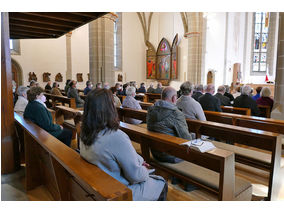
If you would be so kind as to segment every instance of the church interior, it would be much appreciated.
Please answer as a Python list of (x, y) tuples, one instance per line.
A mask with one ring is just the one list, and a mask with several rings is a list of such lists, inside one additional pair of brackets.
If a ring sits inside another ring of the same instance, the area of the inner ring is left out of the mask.
[[(118, 129), (128, 136), (135, 150), (155, 172), (156, 176), (162, 177), (167, 184), (166, 201), (284, 201), (284, 12), (263, 12), (256, 12), (1, 12), (1, 191), (1, 201), (72, 201), (76, 200), (83, 201), (139, 200), (131, 187), (118, 179), (100, 166), (89, 163), (82, 157), (84, 132), (83, 126), (88, 104), (93, 96), (84, 94), (88, 85), (93, 86), (91, 94), (99, 83), (106, 89), (112, 89), (119, 85), (118, 90), (126, 89), (126, 93), (116, 95), (123, 105), (115, 108), (120, 121)], [(228, 88), (228, 93), (242, 95), (246, 87), (251, 89), (251, 96), (259, 95), (258, 88), (268, 88), (273, 105), (268, 107), (258, 104), (258, 109), (262, 114), (255, 115), (253, 110), (243, 107), (237, 107), (231, 100), (228, 106), (221, 106), (221, 111), (208, 110), (204, 109), (205, 120), (199, 119), (183, 118), (192, 137), (206, 141), (216, 147), (207, 151), (179, 146), (189, 140), (173, 134), (169, 136), (151, 130), (149, 126), (149, 118), (151, 110), (162, 98), (166, 87), (184, 94), (181, 86), (188, 81), (196, 93), (198, 85), (204, 85), (203, 95), (213, 84), (215, 94), (224, 87)], [(14, 98), (22, 86), (32, 91), (32, 82), (43, 89), (42, 93), (46, 98), (45, 107), (50, 113), (53, 123), (72, 132), (72, 140), (68, 147), (46, 129), (26, 118), (27, 109), (22, 114), (16, 112)], [(183, 159), (175, 164), (160, 162), (153, 156), (152, 148)], [(140, 105), (140, 110), (123, 107), (130, 87), (137, 87), (134, 97)], [(78, 106), (77, 100), (68, 95), (74, 83), (77, 95), (83, 104)], [(147, 92), (148, 87), (158, 88), (161, 84), (163, 92)], [(52, 94), (51, 89), (55, 84), (62, 96)], [(128, 118), (142, 120), (138, 125), (128, 122)], [(145, 88), (145, 93), (137, 91), (142, 83)], [(73, 84), (68, 83), (69, 90), (65, 90), (68, 78)]]

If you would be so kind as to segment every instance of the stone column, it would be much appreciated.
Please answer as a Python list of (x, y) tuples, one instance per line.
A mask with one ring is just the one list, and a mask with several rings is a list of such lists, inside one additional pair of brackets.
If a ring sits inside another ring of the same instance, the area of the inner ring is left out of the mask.
[(279, 14), (279, 22), (278, 39), (277, 60), (276, 72), (274, 98), (274, 106), (273, 110), (271, 114), (271, 118), (280, 119), (280, 120), (284, 120), (284, 13), (282, 12), (280, 13)]
[(188, 67), (187, 80), (188, 80), (195, 84), (200, 84), (202, 81), (202, 59), (203, 37), (203, 13), (195, 12), (189, 12), (188, 14), (187, 12), (188, 33), (197, 32), (201, 33), (187, 37), (188, 41)]
[(71, 46), (71, 37), (72, 33), (70, 32), (66, 34), (66, 80), (69, 79), (73, 79), (72, 74), (72, 63)]
[(115, 75), (113, 62), (114, 60), (113, 34), (114, 22), (110, 19), (104, 16), (104, 17), (95, 20), (89, 24), (89, 48), (90, 78), (93, 83), (102, 82), (108, 82), (111, 86), (115, 84)]

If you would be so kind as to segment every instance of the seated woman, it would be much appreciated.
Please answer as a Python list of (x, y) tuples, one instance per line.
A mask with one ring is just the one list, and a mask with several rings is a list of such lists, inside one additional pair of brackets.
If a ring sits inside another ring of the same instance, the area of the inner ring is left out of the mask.
[(199, 102), (198, 102), (192, 98), (193, 86), (189, 81), (185, 82), (180, 86), (181, 93), (182, 95), (177, 101), (176, 106), (182, 111), (186, 118), (192, 119), (195, 120), (199, 120), (206, 121), (206, 118), (203, 110)]
[(271, 110), (272, 109), (274, 102), (274, 100), (270, 98), (271, 92), (271, 90), (267, 87), (263, 87), (260, 93), (260, 98), (257, 99), (256, 102), (259, 106), (260, 105), (270, 106)]
[(56, 82), (54, 82), (53, 85), (51, 92), (51, 94), (56, 95), (63, 96), (59, 89), (59, 84)]
[(117, 88), (115, 87), (111, 87), (111, 89), (109, 90), (111, 90), (113, 94), (114, 102), (115, 107), (120, 107), (121, 106), (121, 102), (119, 98), (118, 98), (116, 94), (117, 94)]
[(70, 146), (72, 137), (72, 131), (68, 129), (64, 129), (61, 125), (53, 124), (52, 119), (51, 113), (48, 111), (45, 104), (46, 98), (43, 93), (45, 91), (40, 87), (32, 87), (27, 93), (27, 97), (29, 101), (29, 102), (24, 112), (24, 118), (30, 120), (37, 125), (45, 130), (68, 146)]
[[(134, 98), (136, 95), (136, 88), (132, 86), (131, 86), (127, 88), (126, 93), (127, 96), (126, 97), (123, 101), (122, 106), (128, 108), (139, 110), (141, 110), (142, 109), (138, 101)], [(139, 124), (143, 122), (140, 120), (125, 117), (125, 122), (132, 124)]]
[(15, 105), (14, 110), (14, 111), (18, 113), (23, 114), (28, 103), (27, 96), (27, 92), (29, 89), (28, 87), (20, 86), (19, 87), (17, 91), (18, 95), (18, 99)]
[(115, 107), (112, 92), (106, 89), (102, 89), (97, 91), (91, 91), (87, 97), (83, 116), (81, 136), (82, 142), (80, 145), (80, 155), (89, 162), (95, 165), (131, 189), (134, 201), (143, 200), (153, 201), (156, 200), (166, 200), (167, 189), (167, 185), (164, 179), (159, 176), (149, 174), (148, 165), (141, 156), (137, 154), (128, 136), (123, 131), (119, 130), (119, 120), (116, 108)]

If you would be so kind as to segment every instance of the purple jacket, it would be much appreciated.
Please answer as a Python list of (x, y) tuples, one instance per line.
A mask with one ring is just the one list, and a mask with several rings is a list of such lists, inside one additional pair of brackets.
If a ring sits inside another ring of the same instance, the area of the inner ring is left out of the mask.
[(272, 108), (274, 103), (274, 100), (269, 97), (261, 97), (257, 99), (256, 102), (258, 105), (262, 105), (269, 106)]

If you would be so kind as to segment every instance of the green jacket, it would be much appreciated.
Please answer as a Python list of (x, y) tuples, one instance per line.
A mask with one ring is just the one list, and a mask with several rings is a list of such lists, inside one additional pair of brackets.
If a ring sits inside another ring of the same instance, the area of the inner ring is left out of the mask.
[(56, 124), (53, 124), (52, 119), (51, 113), (49, 112), (45, 106), (40, 103), (36, 101), (31, 101), (33, 102), (29, 102), (25, 109), (24, 114), (24, 118), (29, 120), (36, 124), (48, 132), (55, 137), (58, 137), (62, 132), (62, 130), (60, 126)]

